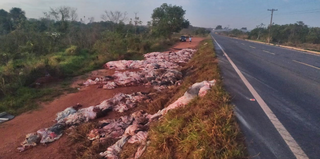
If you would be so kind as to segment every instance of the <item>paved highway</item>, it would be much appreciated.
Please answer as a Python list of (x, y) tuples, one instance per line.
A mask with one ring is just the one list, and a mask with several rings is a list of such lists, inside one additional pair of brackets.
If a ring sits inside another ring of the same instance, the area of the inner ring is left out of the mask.
[[(290, 158), (320, 158), (320, 55), (291, 50), (278, 47), (225, 37), (220, 35), (212, 34), (212, 37), (216, 40), (215, 45), (225, 87), (232, 97), (232, 101), (235, 105), (236, 115), (243, 133), (245, 135), (249, 153), (252, 158), (270, 159), (279, 158), (283, 159)], [(239, 68), (238, 73), (234, 67)], [(249, 99), (256, 99), (254, 102)], [(242, 79), (239, 77), (243, 75)]]

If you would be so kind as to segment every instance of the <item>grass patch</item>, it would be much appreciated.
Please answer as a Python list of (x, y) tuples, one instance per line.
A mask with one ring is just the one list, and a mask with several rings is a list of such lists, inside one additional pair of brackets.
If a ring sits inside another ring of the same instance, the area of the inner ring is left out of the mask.
[(0, 102), (0, 112), (6, 111), (7, 112), (14, 115), (17, 115), (27, 111), (32, 110), (39, 108), (39, 102), (48, 102), (65, 93), (72, 93), (77, 91), (76, 89), (70, 88), (68, 83), (66, 82), (61, 83), (63, 84), (55, 84), (41, 88), (35, 89), (37, 88), (24, 87), (20, 87), (14, 94), (8, 95), (1, 99)]
[[(223, 90), (216, 58), (213, 50), (213, 44), (211, 40), (205, 40), (200, 45), (198, 51), (192, 59), (183, 70), (186, 76), (182, 85), (178, 88), (173, 96), (168, 95), (164, 95), (162, 100), (157, 101), (159, 105), (171, 103), (180, 97), (193, 83), (208, 80), (217, 79), (217, 84), (208, 93), (205, 97), (195, 99), (189, 104), (183, 108), (170, 111), (163, 119), (152, 124), (149, 133), (149, 138), (151, 142), (142, 158), (165, 158), (246, 158), (246, 154), (243, 137), (242, 137), (234, 116), (233, 107), (229, 104), (230, 96)], [(162, 107), (153, 105), (158, 109)], [(168, 97), (167, 100), (163, 98)]]

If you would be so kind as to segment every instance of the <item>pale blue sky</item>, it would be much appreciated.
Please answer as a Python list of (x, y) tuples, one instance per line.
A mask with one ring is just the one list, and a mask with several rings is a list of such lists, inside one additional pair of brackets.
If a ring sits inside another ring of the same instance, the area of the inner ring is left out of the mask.
[(268, 24), (270, 21), (270, 12), (266, 10), (269, 9), (274, 8), (279, 10), (274, 13), (274, 23), (279, 24), (295, 23), (297, 21), (303, 21), (306, 25), (320, 27), (320, 0), (0, 0), (0, 9), (4, 9), (8, 11), (13, 7), (19, 7), (25, 11), (28, 18), (38, 18), (43, 16), (43, 12), (48, 11), (50, 7), (55, 8), (61, 6), (70, 6), (78, 9), (79, 17), (95, 17), (95, 21), (100, 21), (104, 10), (112, 10), (127, 11), (129, 19), (134, 17), (134, 12), (138, 12), (138, 15), (145, 25), (149, 21), (154, 8), (159, 7), (162, 3), (166, 3), (181, 6), (186, 10), (185, 18), (189, 20), (193, 26), (211, 27), (215, 27), (220, 24), (224, 27), (237, 28), (246, 27), (251, 30), (261, 23)]

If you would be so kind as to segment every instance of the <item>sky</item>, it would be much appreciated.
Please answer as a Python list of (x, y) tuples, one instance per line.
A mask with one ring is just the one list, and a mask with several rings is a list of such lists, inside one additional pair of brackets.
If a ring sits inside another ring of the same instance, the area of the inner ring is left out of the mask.
[(8, 11), (13, 7), (18, 7), (25, 11), (28, 18), (38, 18), (43, 17), (43, 12), (49, 11), (50, 8), (57, 8), (61, 6), (67, 6), (77, 8), (77, 12), (80, 18), (84, 16), (87, 18), (90, 17), (94, 17), (95, 21), (102, 21), (101, 16), (105, 10), (110, 11), (120, 11), (128, 13), (128, 18), (134, 18), (136, 11), (138, 16), (145, 26), (151, 19), (151, 15), (154, 9), (160, 6), (164, 3), (180, 6), (186, 11), (185, 18), (190, 21), (191, 25), (201, 27), (214, 28), (218, 25), (222, 25), (222, 27), (237, 28), (247, 27), (249, 30), (253, 29), (258, 25), (262, 23), (268, 25), (270, 22), (271, 12), (266, 9), (277, 9), (279, 10), (274, 12), (273, 21), (276, 24), (286, 24), (295, 23), (298, 21), (302, 21), (309, 26), (314, 27), (320, 27), (320, 0), (0, 0), (0, 8)]

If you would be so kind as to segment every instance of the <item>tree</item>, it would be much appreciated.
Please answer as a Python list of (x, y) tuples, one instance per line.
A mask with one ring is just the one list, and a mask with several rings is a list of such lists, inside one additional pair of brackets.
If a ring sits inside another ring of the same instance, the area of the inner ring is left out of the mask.
[[(138, 16), (137, 17), (137, 13), (136, 11), (134, 20), (133, 23), (134, 21), (135, 34), (137, 34), (137, 30), (139, 24), (140, 26), (142, 23), (142, 22)], [(132, 18), (130, 22), (131, 22), (132, 25)]]
[(89, 23), (93, 23), (95, 19), (93, 18), (95, 17), (90, 17), (88, 18), (89, 22)]
[(249, 37), (249, 38), (257, 40), (260, 40), (261, 35), (262, 35), (267, 31), (264, 24), (262, 22), (261, 24), (256, 26), (256, 28), (251, 31), (250, 30)]
[(123, 22), (125, 22), (127, 19), (127, 12), (115, 11), (105, 11), (105, 15), (104, 13), (101, 17), (104, 21), (110, 21), (116, 24)]
[(10, 32), (10, 28), (11, 24), (9, 14), (8, 12), (2, 9), (0, 9), (0, 35), (6, 34)]
[(205, 28), (198, 28), (195, 32), (196, 35), (206, 35), (210, 33), (210, 31)]
[(247, 31), (247, 27), (243, 27), (239, 30), (246, 31)]
[(237, 36), (245, 34), (242, 30), (236, 29), (234, 29), (230, 32), (231, 36), (237, 37)]
[(316, 28), (310, 28), (307, 37), (306, 35), (306, 40), (308, 43), (319, 44), (320, 42), (320, 28), (318, 27), (314, 27)]
[(161, 35), (167, 37), (171, 38), (172, 33), (175, 32), (179, 32), (182, 28), (186, 28), (190, 25), (189, 21), (184, 18), (186, 11), (181, 8), (183, 7), (174, 5), (174, 6), (164, 3), (159, 7), (155, 9), (154, 10), (152, 16), (152, 30), (156, 35), (161, 36)]
[(113, 31), (117, 30), (116, 26), (121, 26), (121, 24), (125, 22), (127, 19), (127, 12), (115, 11), (105, 11), (105, 15), (104, 13), (101, 17), (104, 21), (109, 21), (113, 22), (113, 26), (112, 27)]
[(72, 8), (71, 7), (70, 12), (71, 21), (77, 21), (78, 19), (78, 15), (76, 11), (78, 10), (76, 8)]
[(218, 26), (214, 29), (217, 30), (221, 30), (222, 28), (222, 26), (220, 25), (216, 25)]
[(62, 32), (66, 32), (68, 30), (69, 26), (68, 20), (69, 21), (76, 21), (78, 17), (77, 12), (76, 13), (77, 9), (76, 8), (72, 8), (67, 6), (60, 6), (62, 7), (54, 8), (50, 8), (50, 11), (46, 12), (44, 12), (45, 18), (49, 20), (55, 20), (55, 25), (58, 31)]
[(22, 10), (22, 9), (14, 7), (14, 9), (13, 7), (10, 11), (10, 19), (12, 24), (11, 29), (12, 30), (20, 28), (25, 20), (26, 20), (25, 11)]

